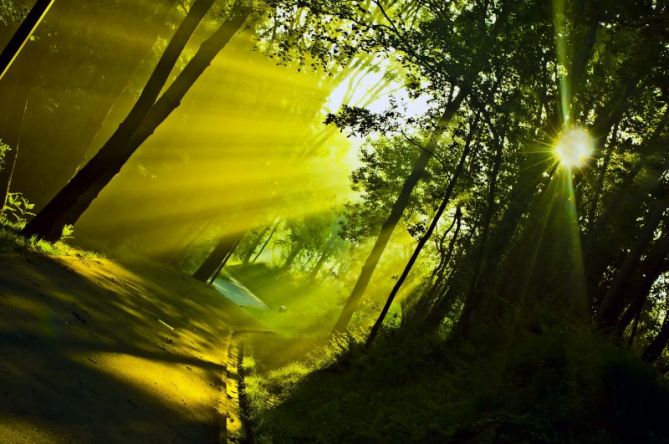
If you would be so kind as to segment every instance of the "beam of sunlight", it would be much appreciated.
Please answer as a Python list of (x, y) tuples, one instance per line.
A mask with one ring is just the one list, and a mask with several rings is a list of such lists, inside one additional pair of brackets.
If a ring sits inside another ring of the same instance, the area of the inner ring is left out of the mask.
[(570, 120), (571, 110), (571, 94), (568, 79), (568, 56), (566, 36), (567, 32), (565, 22), (565, 7), (564, 0), (553, 0), (553, 15), (555, 38), (557, 60), (556, 69), (556, 74), (559, 84), (560, 95), (561, 115), (563, 124), (567, 124)]
[(566, 227), (569, 245), (569, 253), (572, 263), (569, 279), (571, 283), (571, 303), (577, 314), (583, 314), (587, 313), (587, 291), (581, 241), (581, 235), (578, 221), (577, 212), (576, 197), (574, 191), (572, 175), (569, 171), (558, 171), (558, 176), (562, 183), (562, 188), (567, 190), (567, 197), (564, 208), (565, 227)]
[[(352, 193), (349, 186), (351, 143), (335, 128), (323, 126), (325, 104), (335, 85), (313, 72), (295, 70), (293, 66), (281, 66), (258, 52), (249, 51), (250, 35), (239, 35), (222, 51), (173, 115), (160, 127), (103, 193), (75, 228), (84, 236), (105, 233), (123, 239), (129, 233), (144, 237), (149, 233), (162, 241), (146, 245), (158, 253), (178, 249), (180, 234), (192, 227), (194, 221), (208, 219), (223, 232), (242, 232), (267, 224), (278, 215), (298, 217), (339, 208)], [(114, 130), (121, 115), (106, 121), (101, 139)], [(105, 215), (115, 214), (113, 221)]]

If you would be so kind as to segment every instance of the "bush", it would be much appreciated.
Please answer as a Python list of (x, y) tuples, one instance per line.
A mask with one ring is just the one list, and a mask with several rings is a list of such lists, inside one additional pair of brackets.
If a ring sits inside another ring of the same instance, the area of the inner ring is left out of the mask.
[(669, 408), (669, 392), (656, 373), (637, 358), (620, 349), (587, 328), (555, 328), (538, 332), (520, 332), (506, 347), (478, 348), (469, 343), (447, 343), (435, 336), (410, 334), (401, 330), (385, 333), (368, 353), (364, 353), (359, 338), (350, 338), (321, 347), (302, 360), (275, 371), (254, 374), (247, 387), (252, 406), (251, 417), (259, 442), (314, 442), (325, 443), (348, 442), (429, 442), (452, 443), (654, 443), (669, 442), (669, 430), (665, 416)]

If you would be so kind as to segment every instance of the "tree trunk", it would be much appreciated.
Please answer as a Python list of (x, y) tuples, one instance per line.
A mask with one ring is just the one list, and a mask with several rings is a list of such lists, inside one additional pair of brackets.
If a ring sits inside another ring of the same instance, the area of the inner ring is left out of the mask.
[(639, 263), (642, 256), (653, 239), (655, 231), (662, 220), (663, 213), (667, 206), (666, 202), (662, 201), (657, 201), (653, 205), (642, 230), (635, 244), (616, 273), (615, 277), (599, 307), (598, 314), (598, 322), (601, 328), (605, 330), (609, 330), (614, 327), (623, 308), (624, 288), (626, 283)]
[(616, 327), (617, 332), (617, 336), (622, 336), (629, 323), (634, 319), (634, 326), (630, 341), (633, 340), (634, 333), (636, 329), (640, 315), (647, 300), (653, 285), (661, 275), (667, 271), (669, 264), (666, 260), (669, 250), (669, 233), (663, 233), (662, 237), (658, 239), (638, 270), (636, 270), (634, 278), (628, 280), (623, 291), (631, 301), (629, 307), (626, 309)]
[(249, 265), (250, 260), (259, 244), (262, 242), (263, 238), (270, 228), (270, 225), (264, 227), (262, 231), (257, 235), (253, 241), (253, 243), (248, 249), (245, 253), (243, 257), (241, 258), (244, 265)]
[(594, 226), (595, 218), (600, 200), (602, 195), (604, 185), (604, 181), (606, 177), (613, 152), (615, 144), (617, 143), (617, 138), (619, 123), (617, 121), (612, 133), (612, 138), (605, 152), (602, 165), (599, 169), (592, 194), (589, 208), (587, 212), (587, 231), (590, 232)]
[(241, 237), (241, 233), (234, 233), (222, 236), (211, 253), (194, 274), (193, 277), (203, 282), (208, 282), (211, 277), (216, 276), (231, 254)]
[(377, 335), (390, 308), (396, 296), (407, 277), (425, 245), (431, 237), (437, 225), (450, 201), (457, 182), (464, 168), (465, 163), (470, 153), (474, 131), (478, 122), (478, 116), (470, 129), (459, 162), (448, 184), (441, 203), (434, 215), (430, 224), (427, 230), (419, 240), (412, 254), (403, 271), (393, 287), (389, 295), (383, 308), (371, 330), (366, 342), (366, 346), (369, 347)]
[(316, 263), (310, 272), (306, 280), (307, 284), (313, 283), (322, 267), (331, 254), (336, 234), (333, 234), (322, 253), (320, 255)]
[(248, 13), (246, 9), (233, 11), (233, 15), (224, 23), (201, 45), (199, 50), (160, 98), (153, 104), (184, 47), (208, 8), (214, 0), (198, 0), (180, 26), (158, 64), (140, 97), (128, 116), (104, 146), (37, 215), (22, 231), (23, 236), (33, 236), (50, 241), (58, 240), (65, 225), (74, 224), (101, 191), (119, 171), (136, 150), (172, 112), (215, 57), (241, 27)]
[(445, 271), (452, 258), (456, 242), (460, 233), (462, 218), (462, 211), (461, 206), (458, 205), (453, 223), (448, 230), (449, 232), (455, 224), (455, 230), (444, 253), (442, 252), (442, 257), (440, 258), (440, 262), (438, 266), (435, 270), (431, 279), (432, 284), (430, 292), (434, 292), (439, 287), (440, 287), (445, 277)]
[(498, 177), (502, 161), (502, 153), (504, 145), (504, 134), (500, 135), (496, 134), (495, 127), (486, 115), (489, 127), (497, 142), (497, 147), (490, 174), (490, 179), (485, 212), (482, 223), (483, 229), (474, 261), (474, 271), (465, 300), (463, 311), (458, 324), (458, 330), (461, 335), (466, 335), (474, 319), (480, 300), (479, 277), (484, 266), (485, 260), (485, 252), (486, 244), (490, 229), (492, 218), (495, 212), (495, 195), (497, 191), (497, 185)]
[(644, 351), (642, 355), (643, 359), (649, 362), (653, 362), (658, 359), (667, 345), (669, 341), (669, 309), (666, 314), (660, 331), (658, 334)]
[(301, 246), (295, 246), (297, 247), (293, 247), (291, 251), (283, 265), (283, 268), (287, 270), (291, 267), (293, 263), (299, 254), (303, 249)]
[(55, 0), (37, 0), (35, 4), (0, 54), (0, 79), (2, 79), (37, 27)]
[(443, 132), (462, 102), (469, 93), (469, 87), (463, 87), (447, 108), (439, 123), (439, 128), (430, 137), (426, 149), (422, 150), (420, 156), (414, 165), (411, 173), (404, 183), (401, 192), (393, 206), (390, 214), (384, 223), (372, 249), (361, 271), (357, 281), (339, 316), (334, 328), (334, 332), (341, 332), (345, 331), (352, 316), (360, 301), (384, 250), (387, 245), (394, 230), (408, 204), (413, 189), (422, 177), (426, 167), (437, 145), (437, 139)]
[(272, 229), (272, 230), (268, 236), (258, 252), (254, 257), (252, 261), (254, 264), (260, 256), (264, 251), (267, 246), (273, 237), (280, 223), (281, 222), (277, 221)]

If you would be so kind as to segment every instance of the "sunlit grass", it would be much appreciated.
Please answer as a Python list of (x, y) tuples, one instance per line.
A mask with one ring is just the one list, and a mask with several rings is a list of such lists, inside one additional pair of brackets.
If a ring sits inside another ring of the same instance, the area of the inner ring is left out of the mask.
[(22, 254), (28, 252), (33, 252), (50, 256), (75, 256), (81, 259), (87, 260), (89, 259), (93, 260), (101, 257), (98, 253), (90, 251), (78, 249), (62, 241), (53, 243), (33, 238), (28, 239), (18, 234), (18, 231), (22, 228), (22, 224), (14, 224), (0, 219), (0, 253), (7, 253)]

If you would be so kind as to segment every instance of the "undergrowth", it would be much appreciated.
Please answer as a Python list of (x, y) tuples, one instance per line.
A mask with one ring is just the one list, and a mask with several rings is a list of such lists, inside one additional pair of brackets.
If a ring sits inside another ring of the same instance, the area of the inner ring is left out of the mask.
[(388, 332), (366, 354), (359, 337), (344, 337), (319, 348), (304, 358), (278, 369), (264, 372), (251, 360), (247, 361), (246, 387), (250, 421), (259, 443), (311, 442), (316, 443), (511, 443), (669, 443), (669, 422), (664, 418), (669, 409), (669, 389), (657, 372), (632, 355), (587, 329), (554, 329), (539, 333), (523, 332), (511, 346), (496, 349), (475, 347), (466, 343), (449, 343), (431, 335), (418, 335), (399, 330)]
[[(62, 241), (53, 243), (38, 239), (34, 237), (28, 239), (19, 234), (24, 224), (11, 222), (5, 219), (0, 219), (0, 253), (22, 254), (28, 252), (33, 252), (46, 255), (55, 256), (75, 256), (84, 260), (92, 260), (100, 258), (99, 254), (94, 252), (78, 249)], [(66, 234), (71, 235), (71, 228)]]

